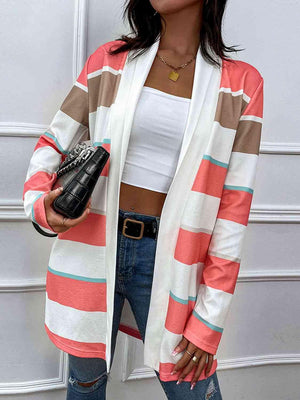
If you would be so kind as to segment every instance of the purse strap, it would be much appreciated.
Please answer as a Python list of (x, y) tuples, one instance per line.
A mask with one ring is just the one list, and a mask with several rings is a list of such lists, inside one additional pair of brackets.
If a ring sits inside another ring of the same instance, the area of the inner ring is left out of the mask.
[(72, 150), (68, 155), (66, 159), (62, 162), (58, 170), (57, 171), (57, 178), (58, 178), (85, 162), (96, 150), (93, 146), (89, 146), (84, 142), (79, 142)]
[(35, 229), (41, 234), (48, 237), (55, 237), (59, 235), (57, 233), (53, 234), (46, 232), (40, 228), (40, 226), (36, 223), (32, 221), (32, 223)]

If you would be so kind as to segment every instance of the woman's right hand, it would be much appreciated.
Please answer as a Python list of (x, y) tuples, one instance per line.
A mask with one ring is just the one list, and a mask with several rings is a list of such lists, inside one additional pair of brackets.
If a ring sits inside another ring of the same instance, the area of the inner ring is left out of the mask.
[(77, 225), (86, 219), (90, 211), (91, 202), (91, 198), (90, 198), (84, 211), (82, 215), (76, 219), (66, 218), (64, 224), (62, 225), (63, 219), (64, 221), (64, 216), (58, 213), (53, 209), (52, 204), (56, 197), (60, 195), (62, 191), (59, 187), (57, 189), (49, 191), (49, 192), (44, 199), (44, 203), (47, 221), (50, 226), (56, 233), (60, 233), (65, 232), (72, 227)]

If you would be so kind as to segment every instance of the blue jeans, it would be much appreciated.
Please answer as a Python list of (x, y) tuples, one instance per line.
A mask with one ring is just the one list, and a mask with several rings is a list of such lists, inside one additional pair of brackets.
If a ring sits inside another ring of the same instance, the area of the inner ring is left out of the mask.
[[(149, 307), (157, 240), (157, 232), (155, 239), (145, 236), (138, 240), (124, 236), (119, 229), (118, 234), (115, 293), (114, 304), (114, 312), (112, 332), (112, 349), (111, 364), (112, 364), (118, 330), (122, 309), (126, 297), (131, 307), (144, 343), (144, 338)], [(99, 358), (83, 358), (69, 354), (69, 376), (66, 400), (106, 400), (106, 387), (109, 376), (106, 371), (106, 361)], [(156, 370), (155, 372), (168, 399), (177, 400), (187, 399), (194, 400), (222, 400), (216, 371), (209, 377), (196, 383), (194, 389), (190, 391), (190, 382), (183, 381), (178, 386), (175, 381), (160, 381), (159, 374)], [(156, 220), (159, 229), (160, 217), (132, 212), (119, 209), (119, 213), (123, 216), (146, 222)], [(91, 383), (95, 381), (91, 386), (83, 386), (78, 383)]]

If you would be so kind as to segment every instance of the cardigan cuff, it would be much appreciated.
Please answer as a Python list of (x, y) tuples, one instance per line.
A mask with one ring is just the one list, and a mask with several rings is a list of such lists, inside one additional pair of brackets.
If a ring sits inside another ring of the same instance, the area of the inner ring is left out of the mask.
[(34, 222), (36, 222), (39, 226), (48, 230), (52, 233), (56, 233), (48, 223), (46, 216), (46, 213), (44, 201), (45, 196), (47, 195), (49, 191), (47, 191), (40, 197), (35, 201), (33, 205), (34, 217)]
[(219, 328), (214, 326), (207, 321), (199, 317), (198, 313), (192, 312), (186, 324), (183, 332), (183, 336), (185, 337), (195, 345), (200, 348), (212, 354), (216, 354), (218, 346), (222, 336), (223, 328)]
[(187, 329), (185, 329), (183, 333), (183, 336), (192, 343), (196, 346), (205, 351), (211, 354), (213, 354), (215, 355), (217, 351), (217, 347), (213, 345), (202, 340), (199, 336), (200, 335), (195, 335), (191, 330)]

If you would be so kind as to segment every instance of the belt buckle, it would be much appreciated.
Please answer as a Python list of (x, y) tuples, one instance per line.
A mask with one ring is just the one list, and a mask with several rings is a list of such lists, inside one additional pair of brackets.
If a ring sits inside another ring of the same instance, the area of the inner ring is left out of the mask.
[[(123, 222), (123, 226), (122, 233), (124, 236), (135, 239), (141, 239), (143, 237), (144, 227), (144, 223), (145, 222), (136, 220), (129, 218), (125, 218)], [(135, 236), (129, 235), (126, 233), (125, 234), (125, 230), (127, 227), (126, 222), (128, 221), (132, 221), (132, 222), (140, 224), (141, 228), (140, 230), (140, 234), (139, 236)]]

